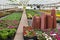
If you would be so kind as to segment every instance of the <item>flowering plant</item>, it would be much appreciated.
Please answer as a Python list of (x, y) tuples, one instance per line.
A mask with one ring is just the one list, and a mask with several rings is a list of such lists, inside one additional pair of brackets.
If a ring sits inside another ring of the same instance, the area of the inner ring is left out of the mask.
[(60, 38), (60, 29), (54, 28), (56, 29), (50, 29), (44, 30), (44, 32), (51, 36), (53, 40), (57, 40), (55, 39), (59, 40)]
[(38, 40), (52, 40), (52, 39), (49, 35), (44, 32), (40, 30), (38, 30), (37, 29), (36, 34), (38, 38)]
[(28, 37), (32, 37), (37, 35), (36, 34), (34, 30), (32, 29), (34, 28), (29, 27), (25, 27), (24, 26), (23, 31), (24, 36)]
[(40, 40), (52, 40), (52, 38), (44, 32), (40, 30), (35, 30), (30, 26), (26, 27), (23, 27), (23, 35), (27, 37), (32, 37), (37, 36), (37, 39)]
[(50, 36), (54, 36), (52, 37), (56, 39), (54, 40), (58, 39), (56, 40), (60, 40), (60, 31), (59, 33), (60, 29), (55, 29), (50, 32)]
[(17, 27), (19, 23), (17, 20), (0, 20), (0, 28), (17, 28)]

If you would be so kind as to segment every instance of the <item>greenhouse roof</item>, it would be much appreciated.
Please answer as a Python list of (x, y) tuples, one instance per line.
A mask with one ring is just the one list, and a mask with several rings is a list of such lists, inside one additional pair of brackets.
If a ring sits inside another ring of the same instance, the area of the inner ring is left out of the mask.
[(47, 4), (56, 3), (60, 2), (60, 0), (32, 0), (34, 1), (31, 0), (27, 3), (30, 4)]
[[(31, 0), (27, 3), (30, 4), (48, 4), (60, 2), (60, 0)], [(1, 0), (0, 3), (1, 4), (5, 4), (10, 2), (7, 0)]]

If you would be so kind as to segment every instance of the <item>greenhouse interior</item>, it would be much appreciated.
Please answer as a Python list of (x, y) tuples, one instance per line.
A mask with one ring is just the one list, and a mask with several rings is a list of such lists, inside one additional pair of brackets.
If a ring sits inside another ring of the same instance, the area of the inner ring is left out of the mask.
[(60, 40), (60, 0), (1, 0), (0, 3), (0, 40)]

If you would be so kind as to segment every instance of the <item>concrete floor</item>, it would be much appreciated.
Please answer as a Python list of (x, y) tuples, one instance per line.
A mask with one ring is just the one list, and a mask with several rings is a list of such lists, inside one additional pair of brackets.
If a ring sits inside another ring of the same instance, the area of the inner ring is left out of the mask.
[(57, 23), (57, 28), (60, 29), (60, 23)]
[(16, 35), (14, 39), (15, 40), (24, 40), (23, 37), (23, 26), (28, 26), (28, 23), (26, 13), (24, 9), (22, 16), (19, 26), (17, 30)]

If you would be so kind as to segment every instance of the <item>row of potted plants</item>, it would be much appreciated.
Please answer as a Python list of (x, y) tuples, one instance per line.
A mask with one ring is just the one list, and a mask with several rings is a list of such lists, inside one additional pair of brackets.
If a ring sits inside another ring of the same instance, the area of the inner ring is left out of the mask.
[(0, 20), (19, 20), (17, 21), (21, 20), (22, 14), (22, 12), (15, 12), (2, 18)]
[(0, 28), (10, 28), (18, 26), (19, 22), (20, 21), (14, 20), (0, 20)]
[(54, 30), (48, 29), (42, 31), (42, 30), (33, 29), (31, 26), (24, 27), (26, 26), (23, 27), (23, 32), (24, 40), (31, 40), (29, 39), (36, 40), (60, 40), (60, 31), (59, 33), (60, 29), (52, 29)]
[(26, 10), (28, 20), (29, 19), (33, 19), (31, 18), (35, 15), (39, 15), (38, 16), (41, 14), (37, 13), (40, 11), (36, 10)]
[(0, 11), (0, 18), (5, 16), (11, 14), (10, 12), (2, 11)]
[(13, 40), (17, 29), (20, 21), (21, 19), (22, 14), (19, 12), (15, 12), (5, 17), (0, 19), (0, 40)]
[(0, 39), (3, 40), (12, 40), (13, 39), (17, 29), (19, 22), (16, 20), (11, 21), (13, 20), (0, 20)]
[(13, 40), (13, 38), (16, 32), (16, 29), (15, 28), (11, 29), (5, 28), (6, 29), (1, 29), (0, 32), (0, 40)]

